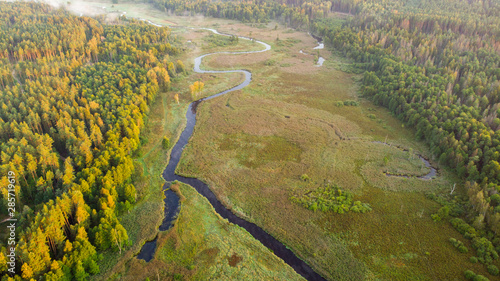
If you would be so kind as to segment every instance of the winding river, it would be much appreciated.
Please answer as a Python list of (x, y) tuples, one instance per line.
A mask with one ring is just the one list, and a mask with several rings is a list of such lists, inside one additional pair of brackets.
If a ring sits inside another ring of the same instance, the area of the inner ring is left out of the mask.
[[(308, 280), (326, 280), (312, 269), (312, 268), (299, 258), (288, 248), (258, 226), (239, 217), (234, 214), (221, 203), (207, 185), (199, 179), (180, 176), (174, 173), (179, 162), (184, 148), (192, 134), (196, 123), (196, 116), (197, 106), (202, 102), (246, 87), (251, 81), (252, 73), (246, 70), (232, 70), (228, 71), (202, 70), (200, 67), (203, 58), (215, 54), (244, 54), (265, 52), (271, 49), (271, 46), (261, 41), (255, 41), (256, 43), (261, 44), (264, 48), (258, 51), (238, 52), (221, 52), (211, 53), (200, 56), (195, 59), (194, 71), (198, 73), (243, 73), (245, 77), (244, 82), (232, 88), (202, 99), (192, 102), (189, 106), (186, 115), (187, 123), (179, 139), (173, 148), (170, 156), (170, 160), (162, 175), (167, 182), (171, 182), (176, 180), (192, 186), (202, 195), (206, 197), (220, 216), (226, 219), (230, 222), (244, 228), (255, 238), (272, 251), (274, 254), (282, 259), (298, 273)], [(169, 197), (178, 197), (171, 191), (165, 200), (166, 203), (165, 214), (169, 213), (165, 218), (159, 230), (166, 230), (170, 226), (174, 218), (178, 204), (178, 199), (169, 199)], [(147, 261), (151, 260), (156, 249), (156, 237), (154, 240), (146, 243), (137, 257)], [(231, 35), (220, 33), (213, 29), (206, 29), (216, 34), (226, 36)], [(239, 37), (240, 39), (249, 40), (254, 40), (247, 37)], [(166, 183), (164, 189), (168, 188), (170, 184)]]

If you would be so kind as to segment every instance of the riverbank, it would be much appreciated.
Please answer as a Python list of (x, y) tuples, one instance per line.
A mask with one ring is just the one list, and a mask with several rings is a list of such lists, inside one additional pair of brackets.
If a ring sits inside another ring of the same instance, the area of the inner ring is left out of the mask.
[(174, 226), (167, 232), (161, 232), (158, 241), (158, 249), (154, 259), (148, 263), (138, 259), (133, 259), (128, 263), (127, 268), (120, 280), (143, 280), (148, 277), (152, 280), (166, 280), (170, 279), (197, 280), (304, 280), (300, 275), (273, 254), (258, 241), (243, 229), (222, 219), (214, 210), (206, 198), (198, 194), (194, 188), (181, 183), (175, 183), (172, 187), (181, 198), (182, 208)]

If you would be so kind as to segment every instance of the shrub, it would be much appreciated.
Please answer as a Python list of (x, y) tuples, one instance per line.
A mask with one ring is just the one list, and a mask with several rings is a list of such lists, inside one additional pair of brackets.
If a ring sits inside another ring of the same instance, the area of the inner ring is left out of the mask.
[[(320, 210), (323, 212), (330, 211), (341, 214), (351, 211), (358, 213), (365, 213), (372, 210), (369, 204), (358, 201), (353, 201), (353, 196), (350, 192), (342, 191), (338, 186), (331, 184), (309, 191), (303, 195), (295, 196), (291, 196), (290, 199), (293, 202), (298, 203), (307, 208), (313, 211)], [(306, 175), (304, 175), (300, 178), (304, 180)]]
[(471, 280), (477, 275), (472, 271), (470, 270), (466, 270), (464, 273), (466, 279)]
[(351, 100), (347, 100), (342, 103), (346, 106), (359, 106), (359, 103), (357, 101)]
[(165, 148), (165, 150), (169, 148), (170, 146), (170, 142), (169, 138), (165, 136), (162, 141), (162, 146), (164, 150)]
[(475, 256), (471, 257), (470, 258), (470, 262), (473, 263), (477, 263), (478, 261), (477, 257), (473, 257)]
[(488, 281), (490, 280), (486, 277), (482, 275), (476, 275), (473, 279), (473, 281)]
[(275, 64), (276, 62), (276, 61), (272, 59), (269, 59), (267, 60), (263, 63), (267, 66), (271, 66)]
[(466, 246), (462, 245), (463, 246), (459, 246), (458, 249), (461, 253), (466, 253), (468, 252), (468, 248)]
[(336, 104), (337, 107), (343, 107), (344, 105), (345, 104), (341, 101), (337, 101)]
[(499, 275), (500, 271), (497, 266), (493, 265), (489, 265), (487, 268), (488, 272), (492, 275), (496, 276)]
[(384, 166), (388, 166), (387, 165), (389, 161), (389, 158), (387, 156), (383, 158)]
[(431, 217), (433, 221), (437, 222), (441, 221), (441, 217), (437, 214), (432, 214)]
[(315, 212), (317, 209), (317, 204), (315, 201), (313, 204), (309, 206), (309, 209)]
[(306, 174), (302, 174), (300, 178), (301, 178), (302, 181), (309, 181), (310, 179), (310, 177)]

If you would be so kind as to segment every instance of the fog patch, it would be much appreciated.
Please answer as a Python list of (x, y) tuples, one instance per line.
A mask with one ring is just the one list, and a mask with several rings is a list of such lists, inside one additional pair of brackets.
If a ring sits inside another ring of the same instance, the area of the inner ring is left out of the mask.
[(78, 16), (94, 16), (106, 13), (106, 9), (110, 8), (107, 4), (91, 2), (79, 1), (48, 0), (33, 0), (33, 2), (45, 3), (50, 5), (56, 8), (63, 8), (74, 14)]

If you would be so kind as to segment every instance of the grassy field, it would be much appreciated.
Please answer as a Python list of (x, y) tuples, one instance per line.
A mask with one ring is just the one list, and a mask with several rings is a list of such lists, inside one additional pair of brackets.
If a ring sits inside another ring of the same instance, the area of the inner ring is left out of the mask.
[[(348, 60), (334, 56), (327, 50), (312, 50), (316, 41), (305, 33), (279, 27), (275, 30), (275, 24), (252, 26), (231, 21), (193, 16), (183, 17), (169, 16), (144, 4), (120, 3), (112, 8), (118, 12), (109, 14), (111, 22), (124, 11), (130, 16), (148, 19), (156, 23), (216, 28), (222, 32), (248, 36), (270, 43), (274, 49), (266, 53), (239, 55), (218, 55), (207, 57), (203, 66), (209, 69), (247, 69), (253, 72), (253, 82), (245, 89), (203, 103), (198, 109), (198, 122), (193, 136), (185, 150), (178, 172), (184, 175), (197, 177), (207, 182), (223, 203), (241, 216), (257, 224), (288, 246), (321, 274), (333, 280), (462, 280), (465, 268), (489, 277), (483, 266), (468, 261), (475, 253), (461, 254), (448, 241), (451, 236), (462, 241), (471, 249), (471, 245), (445, 221), (435, 222), (429, 217), (441, 206), (425, 197), (426, 193), (446, 194), (457, 180), (442, 167), (435, 179), (427, 180), (386, 177), (383, 172), (423, 175), (428, 171), (416, 155), (424, 155), (436, 166), (426, 146), (415, 139), (413, 131), (407, 129), (386, 110), (357, 96), (359, 76), (350, 73), (353, 69)], [(136, 177), (145, 184), (137, 188), (142, 199), (135, 209), (122, 219), (135, 245), (117, 260), (116, 253), (106, 255), (111, 259), (103, 266), (104, 272), (98, 279), (105, 279), (110, 276), (135, 280), (165, 278), (203, 279), (207, 276), (229, 279), (249, 276), (232, 274), (247, 274), (274, 259), (273, 255), (263, 259), (258, 258), (239, 270), (234, 269), (248, 261), (250, 254), (256, 251), (247, 241), (251, 240), (213, 214), (206, 202), (187, 187), (180, 186), (181, 192), (186, 196), (177, 226), (170, 232), (160, 234), (160, 248), (155, 259), (147, 264), (131, 258), (145, 241), (154, 237), (161, 218), (160, 173), (166, 163), (167, 153), (160, 148), (161, 137), (167, 135), (174, 142), (183, 126), (185, 109), (191, 99), (187, 86), (195, 81), (204, 81), (205, 89), (200, 96), (207, 96), (238, 84), (243, 79), (239, 74), (191, 75), (175, 82), (170, 92), (162, 94), (153, 108), (145, 135), (148, 141), (136, 161), (144, 174)], [(371, 205), (372, 211), (364, 214), (311, 211), (289, 200), (297, 191), (310, 190), (323, 186), (329, 181), (354, 194), (354, 199)], [(183, 58), (187, 69), (192, 69), (193, 58), (207, 51), (209, 32), (177, 29), (176, 33), (184, 38), (188, 49)], [(281, 268), (279, 273), (267, 271), (265, 265), (260, 274), (278, 279), (287, 279), (287, 269)], [(384, 141), (413, 151), (405, 152), (398, 148), (377, 144), (371, 141)], [(93, 2), (94, 9), (98, 10), (105, 6), (110, 7), (111, 3)], [(315, 66), (317, 55), (327, 60), (322, 67)], [(359, 106), (338, 106), (348, 100), (356, 100)], [(252, 49), (251, 43), (240, 40), (240, 47)], [(172, 101), (175, 93), (180, 95), (180, 105)], [(232, 50), (239, 50), (238, 46), (228, 46)], [(302, 181), (303, 174), (311, 180)], [(230, 237), (222, 241), (221, 234)], [(223, 46), (210, 51), (224, 50)]]

